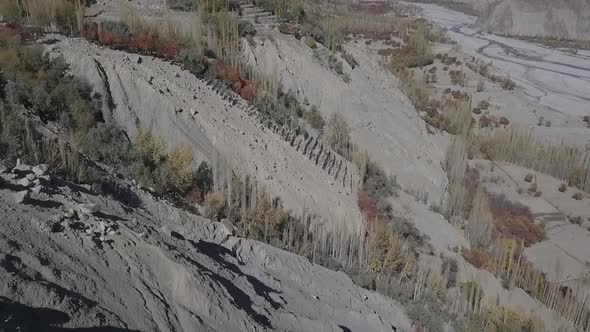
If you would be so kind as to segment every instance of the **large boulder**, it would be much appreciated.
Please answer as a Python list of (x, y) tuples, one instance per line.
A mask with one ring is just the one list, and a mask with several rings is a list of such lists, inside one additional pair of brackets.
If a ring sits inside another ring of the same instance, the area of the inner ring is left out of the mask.
[(94, 204), (80, 204), (78, 207), (78, 211), (84, 214), (89, 215), (96, 213), (100, 211), (100, 207), (98, 205)]
[(26, 178), (23, 178), (18, 181), (17, 180), (17, 185), (19, 185), (25, 187), (29, 187), (31, 185), (31, 181), (25, 177)]
[(17, 161), (17, 164), (12, 170), (13, 173), (26, 173), (31, 172), (32, 168), (31, 166), (22, 163), (18, 163)]
[(27, 190), (17, 192), (14, 196), (15, 202), (19, 204), (26, 203), (29, 197), (29, 191)]
[(227, 237), (228, 236), (234, 236), (235, 234), (235, 228), (231, 222), (227, 219), (222, 219), (221, 222), (220, 221), (222, 227), (221, 228)]

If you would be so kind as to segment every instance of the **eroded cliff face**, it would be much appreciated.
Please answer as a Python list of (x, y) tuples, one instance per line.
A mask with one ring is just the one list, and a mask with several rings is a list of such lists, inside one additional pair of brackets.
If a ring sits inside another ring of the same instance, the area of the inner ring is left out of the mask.
[(590, 39), (590, 3), (586, 0), (559, 0), (555, 1), (543, 0), (500, 0), (482, 7), (480, 18), (483, 27), (496, 33), (522, 36), (541, 37), (545, 36), (572, 39)]
[(103, 97), (103, 112), (107, 118), (124, 128), (132, 138), (141, 127), (164, 139), (168, 145), (189, 144), (192, 148), (196, 166), (203, 160), (208, 161), (216, 171), (215, 178), (217, 184), (228, 182), (232, 170), (242, 176), (248, 175), (273, 195), (281, 198), (285, 206), (296, 215), (317, 215), (323, 224), (355, 231), (361, 226), (360, 217), (356, 203), (356, 190), (358, 175), (355, 167), (315, 138), (301, 134), (294, 129), (279, 126), (263, 118), (247, 105), (226, 93), (218, 93), (216, 89), (175, 65), (158, 59), (103, 48), (80, 39), (70, 39), (59, 37), (60, 41), (50, 47), (53, 55), (62, 55), (70, 65), (74, 74), (82, 76), (90, 82)]
[(439, 204), (444, 192), (447, 181), (441, 166), (448, 141), (445, 135), (428, 133), (425, 124), (408, 99), (399, 89), (399, 81), (382, 66), (376, 50), (371, 50), (361, 41), (356, 44), (352, 42), (345, 45), (347, 51), (360, 63), (354, 70), (343, 59), (344, 72), (348, 73), (351, 79), (348, 83), (314, 56), (314, 52), (301, 41), (275, 31), (270, 37), (257, 39), (255, 44), (246, 49), (245, 54), (248, 63), (263, 73), (276, 74), (285, 90), (294, 92), (302, 100), (306, 99), (313, 105), (317, 105), (324, 118), (328, 119), (334, 113), (342, 115), (352, 129), (351, 134), (352, 141), (360, 148), (368, 151), (371, 159), (375, 161), (391, 176), (396, 176), (398, 182), (405, 190), (413, 193), (427, 195), (429, 203)]
[[(259, 242), (233, 236), (233, 227), (226, 223), (217, 223), (176, 208), (126, 184), (125, 203), (93, 193), (84, 187), (61, 180), (49, 174), (36, 176), (29, 166), (21, 164), (16, 172), (3, 166), (0, 170), (0, 213), (3, 217), (0, 232), (0, 328), (30, 332), (87, 330), (124, 331), (391, 331), (409, 330), (409, 322), (402, 308), (392, 300), (358, 287), (343, 272), (335, 272), (311, 263), (307, 259)], [(22, 180), (35, 177), (29, 188)]]

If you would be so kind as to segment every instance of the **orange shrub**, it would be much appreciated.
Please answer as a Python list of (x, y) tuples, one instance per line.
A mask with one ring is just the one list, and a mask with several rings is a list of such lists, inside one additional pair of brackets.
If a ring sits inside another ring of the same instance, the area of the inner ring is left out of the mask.
[(466, 249), (468, 248), (462, 248), (462, 256), (471, 264), (477, 268), (481, 268), (486, 270), (491, 271), (493, 267), (493, 263), (492, 258), (487, 252), (482, 249), (478, 248)]
[(495, 220), (496, 230), (498, 237), (503, 238), (522, 240), (525, 246), (529, 246), (544, 239), (544, 232), (542, 228), (529, 220), (526, 216), (507, 216), (502, 218)]

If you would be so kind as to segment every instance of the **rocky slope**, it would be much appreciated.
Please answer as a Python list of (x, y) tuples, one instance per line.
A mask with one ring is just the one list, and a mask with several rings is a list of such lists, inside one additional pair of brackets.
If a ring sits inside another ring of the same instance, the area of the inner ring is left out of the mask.
[(258, 242), (232, 236), (234, 228), (228, 223), (216, 223), (173, 207), (131, 187), (125, 189), (133, 204), (124, 204), (110, 198), (96, 195), (87, 188), (63, 181), (47, 173), (45, 168), (20, 165), (14, 169), (2, 167), (0, 191), (1, 222), (0, 229), (0, 329), (27, 331), (68, 331), (80, 329), (98, 331), (390, 331), (408, 330), (409, 323), (402, 309), (389, 299), (358, 287), (342, 272), (334, 272), (313, 264), (301, 257)]

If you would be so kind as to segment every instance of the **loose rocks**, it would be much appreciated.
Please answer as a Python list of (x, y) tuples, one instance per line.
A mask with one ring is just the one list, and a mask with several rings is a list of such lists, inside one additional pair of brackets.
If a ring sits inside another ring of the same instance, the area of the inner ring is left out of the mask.
[(88, 215), (96, 213), (100, 211), (100, 208), (95, 204), (80, 204), (78, 207), (79, 212), (83, 213)]
[(37, 176), (42, 176), (46, 174), (48, 170), (49, 166), (46, 164), (41, 164), (32, 168), (33, 173)]
[(26, 203), (29, 197), (29, 192), (26, 190), (18, 192), (17, 192), (14, 197), (15, 197), (15, 202), (19, 204)]

